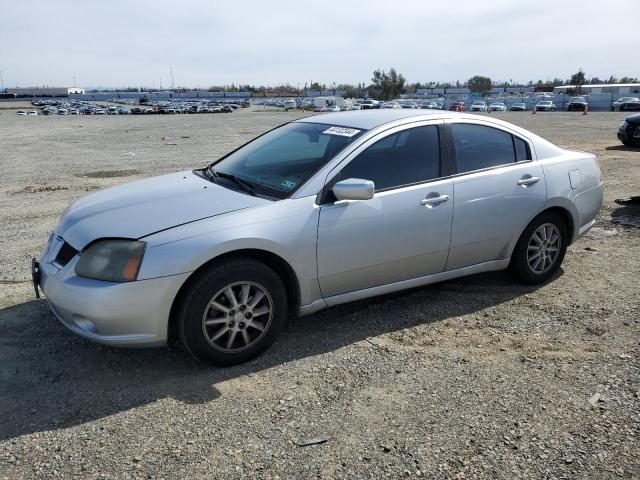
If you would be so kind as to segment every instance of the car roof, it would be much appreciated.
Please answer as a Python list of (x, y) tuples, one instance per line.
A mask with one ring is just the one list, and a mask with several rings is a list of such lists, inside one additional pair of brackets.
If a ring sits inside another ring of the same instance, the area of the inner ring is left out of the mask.
[(307, 117), (297, 120), (295, 122), (317, 123), (342, 126), (368, 130), (372, 129), (391, 122), (415, 116), (422, 116), (437, 117), (443, 114), (439, 112), (430, 112), (418, 109), (367, 109), (361, 110), (327, 114)]
[(420, 109), (372, 109), (315, 115), (302, 118), (295, 121), (302, 123), (314, 123), (348, 127), (370, 131), (394, 123), (399, 125), (415, 121), (428, 120), (435, 120), (456, 119), (494, 125), (498, 127), (506, 128), (517, 134), (529, 139), (534, 145), (539, 159), (556, 155), (563, 150), (544, 139), (529, 131), (505, 121), (491, 117), (479, 116), (472, 114), (458, 112)]

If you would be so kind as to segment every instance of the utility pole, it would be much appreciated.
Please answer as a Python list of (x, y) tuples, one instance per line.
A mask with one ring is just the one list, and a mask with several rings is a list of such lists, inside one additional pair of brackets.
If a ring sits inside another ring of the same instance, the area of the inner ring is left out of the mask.
[(174, 88), (174, 81), (173, 70), (171, 66), (170, 65), (171, 81), (171, 85), (172, 91)]
[(160, 76), (159, 90), (162, 91), (162, 79)]
[(0, 69), (0, 91), (3, 91), (4, 93), (4, 83), (2, 75), (2, 71)]

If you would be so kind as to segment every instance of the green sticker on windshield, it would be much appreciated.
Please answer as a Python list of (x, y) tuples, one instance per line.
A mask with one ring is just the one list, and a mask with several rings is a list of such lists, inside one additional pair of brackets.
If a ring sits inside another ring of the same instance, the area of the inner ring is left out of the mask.
[(290, 190), (294, 188), (296, 184), (296, 183), (289, 180), (283, 180), (281, 184), (282, 187), (286, 190)]

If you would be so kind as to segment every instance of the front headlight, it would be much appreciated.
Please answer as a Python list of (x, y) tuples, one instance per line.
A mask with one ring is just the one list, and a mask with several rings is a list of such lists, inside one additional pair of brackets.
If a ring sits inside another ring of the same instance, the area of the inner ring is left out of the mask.
[(100, 280), (115, 282), (127, 282), (136, 280), (142, 260), (146, 243), (141, 241), (118, 239), (102, 240), (95, 243), (82, 253), (75, 267), (75, 272), (78, 276)]
[(628, 125), (627, 121), (625, 120), (621, 122), (619, 126), (619, 129), (626, 129)]

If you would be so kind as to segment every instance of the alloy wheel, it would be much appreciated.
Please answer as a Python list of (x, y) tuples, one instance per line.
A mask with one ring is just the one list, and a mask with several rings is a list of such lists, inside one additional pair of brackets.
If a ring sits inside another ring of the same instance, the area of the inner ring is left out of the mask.
[(561, 236), (558, 227), (551, 223), (544, 223), (535, 230), (529, 241), (527, 251), (527, 262), (532, 272), (536, 274), (541, 274), (545, 273), (551, 269), (557, 260), (560, 252), (561, 242)]
[(202, 329), (208, 343), (216, 350), (227, 353), (244, 351), (259, 342), (268, 330), (273, 318), (273, 301), (268, 291), (259, 283), (244, 281), (230, 284), (218, 291), (211, 299), (204, 310), (202, 318)]

